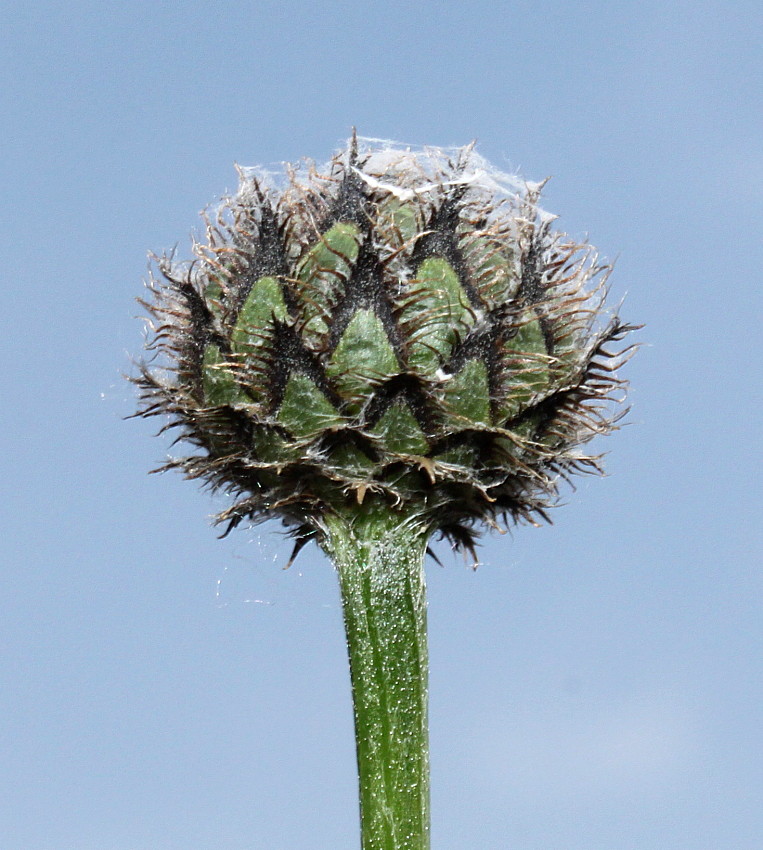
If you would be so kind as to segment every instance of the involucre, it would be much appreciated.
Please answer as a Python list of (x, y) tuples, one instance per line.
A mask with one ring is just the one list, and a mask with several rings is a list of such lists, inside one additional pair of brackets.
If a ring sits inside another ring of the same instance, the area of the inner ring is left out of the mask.
[(158, 365), (141, 365), (142, 415), (169, 415), (181, 438), (199, 452), (166, 463), (235, 496), (235, 502), (217, 518), (232, 525), (278, 515), (300, 540), (324, 533), (324, 515), (372, 501), (418, 519), (470, 551), (480, 524), (546, 517), (561, 477), (598, 469), (598, 459), (580, 450), (593, 437), (613, 429), (622, 382), (614, 374), (624, 355), (607, 348), (631, 329), (614, 316), (602, 318), (607, 272), (592, 249), (553, 229), (554, 218), (538, 208), (539, 187), (496, 173), (470, 146), (453, 152), (360, 146), (355, 139), (321, 171), (306, 163), (277, 188), (266, 173), (241, 169), (238, 193), (222, 202), (189, 264), (159, 258), (160, 279), (151, 278), (154, 347), (163, 353)]

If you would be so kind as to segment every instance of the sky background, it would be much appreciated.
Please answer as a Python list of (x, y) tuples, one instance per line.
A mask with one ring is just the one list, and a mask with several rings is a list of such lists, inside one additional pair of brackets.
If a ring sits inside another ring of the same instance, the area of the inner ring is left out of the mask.
[(617, 260), (611, 296), (626, 320), (644, 324), (641, 350), (624, 373), (633, 382), (631, 423), (606, 441), (608, 478), (581, 481), (549, 526), (486, 539), (476, 574), (440, 546), (444, 568), (429, 564), (433, 850), (758, 850), (763, 844), (763, 587), (760, 532), (761, 306), (763, 11), (753, 2), (277, 2), (37, 2), (6, 2), (0, 38), (0, 219), (3, 368), (0, 372), (2, 460), (0, 667), (0, 850), (338, 850), (359, 846), (352, 717), (336, 577), (314, 546), (284, 573), (289, 546), (269, 524), (219, 541), (208, 517), (225, 505), (176, 475), (147, 476), (170, 449), (147, 422), (124, 420), (136, 403), (122, 376), (143, 345), (138, 305), (148, 250), (188, 253), (200, 210), (237, 184), (233, 166), (330, 157), (356, 124), (361, 135), (444, 146), (478, 140), (478, 150), (497, 166), (536, 181), (550, 175), (543, 206), (560, 215), (559, 226)]

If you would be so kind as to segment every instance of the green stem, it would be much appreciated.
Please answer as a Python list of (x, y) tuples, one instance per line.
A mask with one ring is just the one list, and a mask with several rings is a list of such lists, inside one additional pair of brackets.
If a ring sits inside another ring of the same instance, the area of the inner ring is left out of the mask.
[(427, 715), (428, 673), (425, 587), (423, 565), (429, 532), (416, 522), (387, 509), (374, 514), (360, 511), (348, 518), (335, 515), (326, 518), (327, 535), (322, 546), (334, 562), (339, 574), (352, 682), (360, 792), (362, 850), (429, 850), (429, 759)]

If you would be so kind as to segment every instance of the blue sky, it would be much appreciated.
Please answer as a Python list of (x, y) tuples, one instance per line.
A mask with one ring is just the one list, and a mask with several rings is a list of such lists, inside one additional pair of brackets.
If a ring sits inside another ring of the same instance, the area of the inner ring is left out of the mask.
[(429, 565), (434, 850), (719, 850), (758, 850), (763, 832), (763, 590), (760, 529), (760, 236), (763, 219), (761, 10), (751, 2), (412, 3), (286, 2), (8, 3), (0, 36), (4, 368), (1, 372), (4, 508), (0, 518), (4, 575), (0, 628), (1, 850), (281, 850), (358, 846), (351, 711), (337, 587), (331, 567), (313, 547), (283, 573), (288, 547), (269, 526), (218, 541), (207, 517), (223, 505), (176, 476), (146, 476), (169, 449), (144, 422), (123, 422), (135, 404), (122, 375), (143, 344), (137, 304), (148, 250), (187, 252), (201, 209), (236, 183), (234, 166), (329, 157), (355, 124), (362, 135), (446, 146), (471, 141), (497, 166), (537, 180), (551, 175), (544, 202), (571, 234), (589, 237), (616, 265), (612, 294), (628, 320), (645, 323), (642, 349), (626, 371), (633, 384), (631, 423), (606, 441), (608, 478), (583, 481), (547, 527), (486, 539), (476, 574), (444, 552), (445, 568)]

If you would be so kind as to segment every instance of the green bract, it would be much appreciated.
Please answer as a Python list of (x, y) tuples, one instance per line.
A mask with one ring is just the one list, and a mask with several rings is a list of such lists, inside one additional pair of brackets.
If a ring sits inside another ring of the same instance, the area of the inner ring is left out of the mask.
[(622, 355), (605, 348), (630, 330), (615, 317), (600, 321), (606, 271), (590, 248), (552, 230), (553, 219), (537, 207), (539, 188), (498, 174), (468, 146), (453, 153), (359, 146), (355, 139), (320, 172), (311, 166), (291, 170), (281, 189), (257, 171), (242, 171), (239, 192), (222, 203), (192, 264), (159, 259), (160, 277), (151, 279), (155, 342), (165, 361), (142, 367), (143, 415), (168, 414), (184, 440), (198, 451), (167, 463), (232, 494), (235, 501), (219, 518), (232, 524), (279, 515), (299, 537), (325, 534), (327, 515), (376, 506), (416, 517), (429, 533), (438, 531), (471, 550), (479, 522), (514, 521), (542, 516), (555, 497), (559, 477), (598, 466), (580, 447), (613, 426), (613, 397), (621, 384), (613, 373)]

